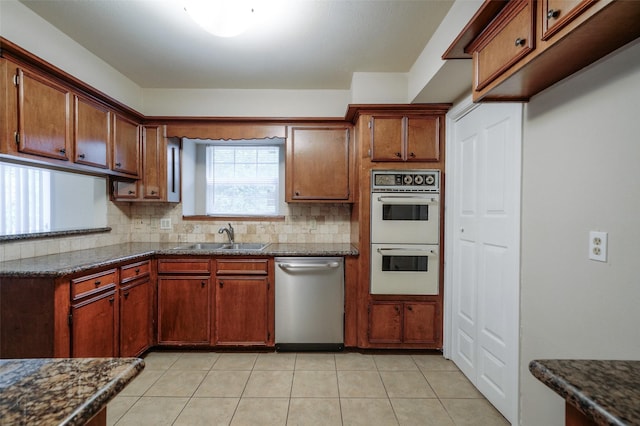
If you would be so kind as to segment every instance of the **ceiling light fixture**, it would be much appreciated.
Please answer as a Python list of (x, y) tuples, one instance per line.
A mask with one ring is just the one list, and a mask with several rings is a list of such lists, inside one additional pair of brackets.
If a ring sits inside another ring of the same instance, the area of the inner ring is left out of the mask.
[(184, 9), (194, 21), (204, 29), (210, 33), (220, 37), (234, 37), (241, 34), (249, 28), (255, 17), (255, 11), (251, 1), (245, 0), (184, 0)]

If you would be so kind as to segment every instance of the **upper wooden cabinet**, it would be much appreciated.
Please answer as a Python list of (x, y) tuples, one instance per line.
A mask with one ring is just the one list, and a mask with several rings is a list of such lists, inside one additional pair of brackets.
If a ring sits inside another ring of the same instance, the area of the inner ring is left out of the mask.
[(115, 115), (113, 127), (113, 151), (112, 170), (136, 177), (138, 176), (139, 172), (140, 136), (140, 128), (138, 124), (119, 115)]
[(40, 75), (18, 67), (14, 82), (18, 88), (18, 127), (16, 137), (19, 152), (68, 161), (71, 157), (71, 104), (72, 100), (70, 90)]
[(372, 115), (368, 124), (371, 130), (371, 161), (423, 161), (431, 162), (440, 160), (440, 117), (436, 116), (390, 115)]
[(105, 169), (109, 167), (109, 160), (108, 162), (111, 122), (111, 113), (107, 108), (78, 96), (75, 96), (74, 127), (74, 133), (75, 153), (74, 162)]
[(351, 202), (353, 191), (353, 145), (350, 140), (351, 126), (345, 125), (338, 125), (334, 126), (325, 125), (314, 127), (291, 127), (287, 145), (286, 168), (286, 202)]
[(113, 180), (113, 188), (112, 199), (126, 201), (147, 201), (180, 202), (180, 141), (176, 138), (165, 138), (165, 126), (142, 126), (142, 179), (135, 181), (127, 181)]
[(508, 2), (493, 0), (487, 0), (444, 54), (443, 59), (472, 58), (474, 67), (473, 78), (473, 101), (526, 101), (531, 97), (640, 36), (640, 1), (604, 0), (512, 0)]

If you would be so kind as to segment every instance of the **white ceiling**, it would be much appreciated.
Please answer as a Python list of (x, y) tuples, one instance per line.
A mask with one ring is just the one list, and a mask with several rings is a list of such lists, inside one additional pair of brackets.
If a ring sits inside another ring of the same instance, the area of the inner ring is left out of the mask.
[(218, 38), (204, 31), (189, 18), (179, 0), (19, 0), (26, 6), (143, 88), (292, 89), (349, 89), (353, 72), (408, 72), (451, 6), (454, 0), (282, 0), (269, 21), (259, 22), (245, 33), (235, 38)]

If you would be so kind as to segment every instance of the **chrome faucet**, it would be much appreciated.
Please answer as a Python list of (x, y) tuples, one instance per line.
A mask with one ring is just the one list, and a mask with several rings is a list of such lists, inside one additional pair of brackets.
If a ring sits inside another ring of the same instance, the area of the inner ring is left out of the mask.
[(226, 231), (227, 235), (230, 244), (234, 244), (234, 229), (230, 223), (229, 223), (227, 228), (224, 227), (219, 229), (217, 233), (222, 234)]

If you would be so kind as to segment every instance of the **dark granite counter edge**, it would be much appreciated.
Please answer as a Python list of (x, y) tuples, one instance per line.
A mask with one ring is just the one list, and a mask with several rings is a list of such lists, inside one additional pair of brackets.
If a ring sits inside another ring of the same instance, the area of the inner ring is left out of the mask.
[(606, 425), (625, 426), (626, 424), (611, 414), (606, 411), (595, 402), (587, 396), (579, 389), (561, 377), (559, 373), (543, 365), (544, 360), (534, 360), (529, 363), (529, 370), (534, 376), (564, 399), (569, 404), (577, 409), (586, 416), (600, 425)]
[(84, 425), (89, 421), (97, 414), (128, 384), (143, 370), (145, 365), (143, 360), (138, 358), (131, 358), (132, 366), (114, 378), (100, 390), (68, 416), (61, 424), (65, 426), (80, 426)]
[[(272, 243), (262, 250), (185, 250), (173, 246), (169, 248), (152, 248), (135, 250), (131, 253), (104, 257), (94, 261), (84, 262), (41, 270), (24, 268), (0, 270), (0, 277), (29, 278), (55, 278), (83, 272), (93, 269), (112, 266), (120, 263), (131, 262), (153, 256), (255, 256), (280, 257), (311, 256), (356, 256), (360, 254), (354, 246), (348, 243), (343, 243), (350, 248), (344, 250), (330, 249), (313, 249), (314, 243), (299, 243), (304, 248), (291, 249), (291, 244), (287, 245), (286, 249), (277, 249), (278, 243)], [(73, 251), (60, 254), (72, 256)], [(100, 250), (101, 246), (95, 249), (88, 249), (82, 251)]]
[(110, 227), (104, 227), (100, 228), (94, 228), (75, 230), (56, 231), (24, 234), (4, 235), (0, 236), (0, 243), (4, 243), (21, 241), (57, 237), (63, 237), (79, 235), (87, 235), (89, 234), (111, 232), (112, 228)]

